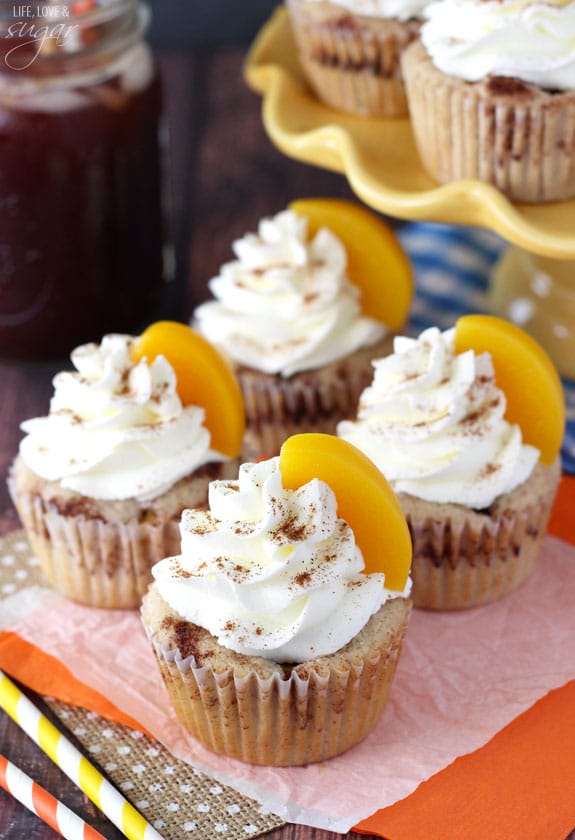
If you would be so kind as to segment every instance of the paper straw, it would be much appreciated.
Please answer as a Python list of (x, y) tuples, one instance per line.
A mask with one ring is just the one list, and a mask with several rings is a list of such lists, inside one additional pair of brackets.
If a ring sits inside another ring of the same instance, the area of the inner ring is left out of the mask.
[(88, 797), (129, 840), (162, 840), (161, 836), (118, 791), (40, 711), (0, 669), (0, 705), (7, 713), (51, 759)]
[(98, 831), (91, 827), (65, 805), (58, 800), (2, 755), (0, 755), (0, 786), (53, 829), (67, 840), (106, 840)]

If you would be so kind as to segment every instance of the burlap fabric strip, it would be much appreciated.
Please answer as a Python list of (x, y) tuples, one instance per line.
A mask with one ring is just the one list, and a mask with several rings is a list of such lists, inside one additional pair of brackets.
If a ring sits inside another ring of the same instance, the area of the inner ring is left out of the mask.
[(262, 815), (257, 804), (172, 756), (162, 745), (140, 732), (108, 721), (95, 713), (74, 707), (49, 698), (44, 698), (59, 719), (76, 737), (91, 760), (97, 763), (108, 777), (159, 832), (165, 840), (179, 840), (183, 837), (191, 836), (205, 840), (221, 837), (225, 840), (236, 840), (258, 836), (285, 824), (282, 820), (271, 814)]

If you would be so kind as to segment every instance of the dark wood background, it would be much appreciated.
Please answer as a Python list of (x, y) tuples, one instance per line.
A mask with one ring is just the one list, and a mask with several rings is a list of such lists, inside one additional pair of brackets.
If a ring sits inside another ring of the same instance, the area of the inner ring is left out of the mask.
[(249, 42), (260, 25), (270, 13), (274, 6), (278, 5), (278, 0), (248, 0), (244, 3), (237, 0), (148, 0), (152, 10), (152, 21), (150, 31), (150, 40), (159, 46), (173, 48), (178, 46), (187, 48), (191, 46), (206, 45), (210, 46), (226, 44), (242, 45)]

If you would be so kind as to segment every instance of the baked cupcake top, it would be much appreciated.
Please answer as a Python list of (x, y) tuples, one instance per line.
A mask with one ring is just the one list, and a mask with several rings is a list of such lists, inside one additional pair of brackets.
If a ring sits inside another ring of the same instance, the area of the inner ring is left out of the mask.
[[(426, 0), (393, 0), (334, 0), (333, 5), (341, 7), (356, 15), (362, 15), (375, 17), (392, 18), (400, 20), (406, 20), (420, 16)], [(325, 2), (325, 0), (305, 0), (308, 2)]]
[(476, 509), (487, 508), (497, 497), (514, 489), (528, 478), (539, 458), (539, 449), (523, 444), (520, 426), (505, 420), (506, 397), (495, 381), (490, 353), (477, 354), (472, 350), (456, 354), (454, 346), (455, 328), (442, 333), (436, 328), (429, 328), (417, 338), (395, 337), (393, 355), (373, 362), (375, 371), (373, 383), (361, 394), (357, 420), (340, 422), (337, 434), (365, 452), (384, 474), (396, 492), (404, 492), (431, 502), (461, 504)]
[(181, 479), (208, 462), (225, 460), (225, 455), (210, 449), (210, 433), (204, 424), (204, 409), (194, 405), (182, 405), (173, 368), (162, 355), (157, 356), (150, 365), (145, 358), (133, 362), (132, 350), (136, 339), (127, 335), (111, 334), (104, 337), (100, 344), (92, 343), (75, 348), (70, 357), (76, 370), (57, 373), (53, 381), (54, 391), (48, 416), (26, 420), (21, 427), (26, 434), (20, 445), (20, 455), (27, 466), (43, 479), (60, 481), (61, 486), (92, 498), (115, 500), (135, 498), (143, 502), (159, 496)]
[(364, 574), (364, 561), (349, 523), (338, 517), (336, 495), (324, 481), (315, 478), (294, 490), (284, 489), (278, 457), (257, 463), (242, 464), (237, 481), (214, 481), (209, 488), (210, 511), (185, 510), (181, 520), (182, 554), (159, 562), (152, 570), (160, 596), (183, 618), (208, 630), (223, 646), (245, 655), (264, 657), (279, 662), (302, 662), (335, 652), (348, 643), (389, 598), (408, 595), (410, 580), (402, 593), (386, 589), (383, 573)]
[(511, 77), (550, 90), (564, 90), (575, 89), (575, 2), (563, 0), (550, 0), (544, 3), (531, 0), (436, 0), (425, 7), (424, 16), (426, 20), (421, 29), (421, 39), (435, 66), (444, 73), (472, 82), (491, 76)]
[(209, 287), (215, 299), (199, 306), (194, 313), (197, 329), (225, 353), (234, 363), (267, 373), (288, 377), (295, 373), (323, 367), (381, 340), (389, 332), (384, 324), (362, 313), (359, 289), (348, 280), (346, 250), (340, 239), (324, 226), (308, 241), (308, 219), (290, 210), (286, 210), (259, 223), (258, 233), (249, 233), (232, 245), (237, 260), (223, 265), (219, 275), (210, 281)]

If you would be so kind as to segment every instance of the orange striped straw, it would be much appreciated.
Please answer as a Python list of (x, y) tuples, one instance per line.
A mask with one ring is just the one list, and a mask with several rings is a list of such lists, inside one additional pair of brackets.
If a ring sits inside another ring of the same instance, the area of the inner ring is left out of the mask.
[(0, 755), (0, 786), (53, 829), (67, 840), (106, 840), (99, 832), (91, 827), (65, 805), (58, 800), (2, 755)]

